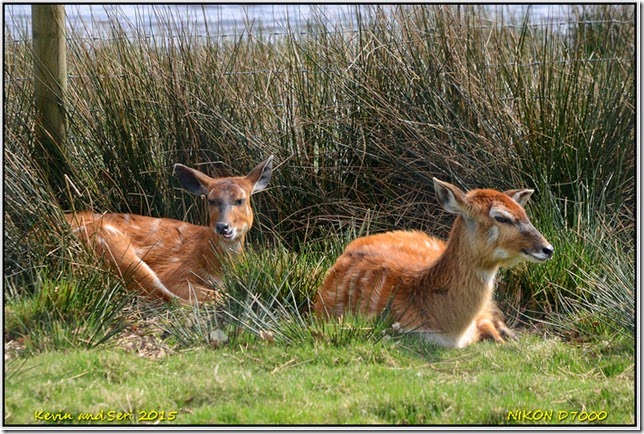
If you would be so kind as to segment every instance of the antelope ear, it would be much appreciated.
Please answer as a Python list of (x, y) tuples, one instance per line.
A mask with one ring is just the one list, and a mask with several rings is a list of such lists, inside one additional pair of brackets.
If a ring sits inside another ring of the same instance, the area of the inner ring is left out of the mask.
[(273, 154), (264, 161), (259, 164), (249, 172), (246, 178), (253, 184), (253, 188), (251, 194), (256, 193), (265, 189), (269, 182), (271, 178), (272, 174), (272, 170)]
[(175, 175), (178, 179), (185, 190), (197, 196), (208, 194), (208, 186), (212, 178), (199, 171), (177, 163), (174, 166)]
[(436, 196), (438, 201), (445, 210), (451, 213), (460, 214), (465, 214), (466, 207), (465, 206), (466, 201), (465, 194), (457, 187), (446, 182), (441, 181), (434, 177), (433, 179)]
[(510, 190), (503, 192), (507, 195), (520, 205), (523, 207), (531, 196), (534, 191), (533, 189), (520, 189), (518, 190)]

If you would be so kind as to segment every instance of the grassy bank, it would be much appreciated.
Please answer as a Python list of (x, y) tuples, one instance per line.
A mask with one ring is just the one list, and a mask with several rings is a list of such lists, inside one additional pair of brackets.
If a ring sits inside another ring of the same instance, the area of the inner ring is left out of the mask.
[[(294, 408), (277, 406), (273, 415), (258, 403), (206, 411), (216, 403), (203, 395), (176, 402), (159, 397), (159, 408), (190, 408), (178, 421), (311, 422), (400, 423), (502, 423), (503, 412), (525, 405), (570, 410), (585, 405), (588, 410), (610, 409), (612, 423), (632, 423), (633, 342), (635, 335), (635, 53), (634, 8), (630, 4), (573, 8), (570, 26), (493, 24), (476, 6), (398, 6), (386, 13), (372, 6), (358, 9), (356, 30), (341, 31), (314, 17), (305, 31), (275, 36), (252, 31), (235, 38), (204, 34), (198, 37), (168, 16), (161, 29), (166, 39), (131, 33), (125, 21), (112, 16), (105, 39), (91, 40), (71, 36), (68, 42), (69, 108), (65, 169), (47, 167), (34, 157), (34, 121), (31, 35), (5, 35), (4, 224), (5, 347), (13, 359), (6, 381), (12, 423), (26, 423), (37, 400), (63, 397), (82, 377), (112, 378), (98, 361), (111, 357), (123, 372), (156, 372), (149, 361), (111, 352), (112, 346), (158, 320), (153, 332), (132, 339), (163, 355), (158, 374), (144, 375), (137, 393), (116, 384), (110, 406), (142, 411), (155, 382), (181, 371), (196, 380), (220, 364), (236, 374), (221, 379), (227, 387), (251, 371), (269, 389), (274, 368), (281, 388), (298, 381), (296, 391), (326, 390), (338, 374), (331, 361), (345, 351), (355, 378), (378, 376), (372, 390), (356, 391), (358, 382), (346, 386), (357, 395), (323, 421), (305, 406), (299, 419), (288, 419)], [(535, 188), (527, 210), (534, 224), (555, 247), (554, 259), (543, 265), (525, 264), (500, 274), (497, 296), (510, 324), (528, 334), (517, 343), (500, 347), (484, 345), (461, 354), (381, 342), (389, 326), (383, 319), (374, 328), (321, 325), (307, 315), (308, 304), (326, 270), (350, 240), (361, 234), (397, 228), (421, 229), (446, 238), (452, 218), (441, 211), (430, 185), (434, 176), (465, 188)], [(118, 278), (100, 269), (65, 228), (62, 211), (72, 209), (136, 213), (206, 224), (205, 203), (182, 191), (170, 168), (178, 162), (221, 176), (244, 173), (271, 153), (277, 162), (270, 188), (253, 198), (256, 217), (247, 258), (227, 268), (224, 285), (229, 297), (224, 306), (189, 309), (144, 303), (127, 294)], [(402, 382), (410, 383), (420, 365), (436, 376), (434, 385), (407, 396), (392, 392), (390, 405), (367, 402), (367, 396), (393, 379), (385, 352), (393, 353), (394, 366), (405, 366)], [(62, 363), (72, 381), (57, 381), (51, 396), (17, 379), (37, 374), (44, 384), (54, 381), (47, 367), (63, 351), (71, 351)], [(587, 353), (618, 361), (611, 375), (593, 368)], [(536, 353), (534, 367), (508, 355), (524, 345)], [(91, 391), (83, 403), (62, 409), (71, 412), (98, 411)], [(46, 184), (46, 170), (65, 170), (65, 186)], [(489, 392), (496, 381), (509, 398), (496, 406)], [(479, 394), (468, 394), (464, 387), (446, 384), (473, 379)], [(461, 410), (467, 401), (490, 403), (481, 412)], [(228, 398), (242, 400), (249, 383), (239, 383)], [(538, 369), (555, 356), (548, 381)], [(371, 364), (364, 353), (375, 345), (380, 360)], [(546, 383), (523, 401), (520, 394), (539, 382)], [(271, 404), (287, 389), (267, 392)], [(342, 348), (319, 349), (319, 339)], [(304, 363), (319, 352), (324, 353), (320, 362)], [(567, 381), (565, 390), (545, 390)], [(326, 386), (309, 383), (319, 376)], [(448, 398), (436, 395), (449, 386)], [(125, 404), (137, 395), (138, 405)]]
[[(225, 348), (215, 351), (187, 350), (159, 359), (142, 358), (119, 349), (46, 353), (29, 359), (11, 370), (6, 382), (5, 422), (12, 424), (158, 424), (162, 425), (241, 424), (423, 424), (527, 424), (626, 425), (634, 423), (633, 366), (606, 343), (602, 347), (570, 346), (556, 339), (527, 336), (502, 347), (487, 342), (458, 352), (428, 347), (411, 338), (373, 342), (357, 341), (350, 345), (331, 345), (321, 341), (313, 345), (288, 346), (259, 342), (239, 348)], [(44, 419), (45, 412), (71, 415), (73, 420), (53, 421)], [(96, 421), (78, 421), (80, 414), (94, 414)], [(120, 413), (124, 420), (115, 419)]]

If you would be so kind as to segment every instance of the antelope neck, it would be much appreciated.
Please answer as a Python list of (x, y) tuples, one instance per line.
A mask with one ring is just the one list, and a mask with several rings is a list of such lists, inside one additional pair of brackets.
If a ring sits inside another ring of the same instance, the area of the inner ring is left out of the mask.
[(424, 287), (459, 292), (468, 289), (467, 293), (486, 293), (491, 291), (495, 276), (499, 268), (499, 264), (485, 264), (485, 260), (477, 250), (477, 245), (470, 240), (469, 227), (460, 214), (454, 223), (445, 249), (439, 258), (423, 274)]

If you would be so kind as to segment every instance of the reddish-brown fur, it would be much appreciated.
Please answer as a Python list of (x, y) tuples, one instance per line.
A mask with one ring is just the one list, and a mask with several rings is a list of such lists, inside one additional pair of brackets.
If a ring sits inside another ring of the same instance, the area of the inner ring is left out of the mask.
[(209, 204), (210, 226), (200, 226), (165, 218), (155, 218), (130, 214), (100, 214), (85, 212), (65, 215), (73, 230), (110, 266), (124, 278), (130, 288), (142, 291), (145, 295), (170, 301), (176, 299), (181, 302), (200, 302), (218, 297), (217, 291), (212, 288), (212, 282), (219, 279), (224, 255), (241, 253), (246, 235), (254, 220), (249, 196), (267, 187), (272, 171), (272, 156), (257, 166), (245, 177), (212, 178), (198, 171), (179, 164), (175, 165), (175, 172), (185, 190), (197, 195), (206, 195)]
[(522, 206), (534, 190), (514, 190), (503, 193), (486, 189), (473, 190), (466, 194), (453, 185), (435, 179), (434, 183), (439, 201), (447, 211), (457, 214), (447, 243), (418, 231), (395, 231), (359, 238), (350, 243), (328, 273), (319, 291), (314, 307), (317, 314), (324, 316), (341, 316), (346, 310), (370, 315), (382, 313), (386, 308), (403, 329), (420, 332), (433, 342), (450, 347), (462, 347), (481, 339), (492, 339), (499, 342), (514, 335), (505, 325), (501, 315), (492, 298), (494, 279), (499, 267), (508, 267), (524, 260), (543, 262), (551, 257), (553, 248), (530, 223)]

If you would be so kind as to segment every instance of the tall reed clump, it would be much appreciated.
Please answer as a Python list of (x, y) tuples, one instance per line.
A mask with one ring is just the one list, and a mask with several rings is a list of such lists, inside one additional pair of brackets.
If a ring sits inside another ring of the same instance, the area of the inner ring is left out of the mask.
[(251, 250), (225, 266), (223, 302), (217, 305), (209, 304), (205, 306), (170, 310), (167, 321), (161, 321), (163, 330), (176, 341), (179, 347), (207, 346), (218, 347), (225, 345), (236, 347), (258, 340), (277, 341), (292, 345), (311, 345), (321, 342), (336, 346), (344, 346), (356, 341), (377, 342), (385, 338), (399, 333), (385, 313), (374, 318), (362, 318), (351, 314), (331, 322), (311, 317), (311, 302), (335, 256), (330, 253), (339, 254), (349, 239), (349, 234), (343, 234), (305, 246), (296, 254), (279, 245), (269, 250)]
[[(296, 265), (310, 244), (360, 226), (369, 232), (399, 228), (425, 229), (445, 238), (452, 218), (441, 213), (431, 186), (434, 175), (463, 187), (536, 188), (527, 210), (535, 224), (555, 246), (555, 257), (547, 265), (518, 267), (502, 275), (499, 296), (518, 320), (537, 318), (557, 323), (556, 329), (574, 328), (586, 335), (597, 333), (593, 324), (610, 322), (630, 336), (633, 326), (635, 164), (634, 157), (634, 9), (632, 5), (596, 5), (573, 9), (567, 25), (551, 22), (534, 25), (526, 18), (517, 25), (492, 20), (481, 6), (355, 6), (353, 28), (330, 25), (319, 14), (303, 30), (287, 28), (281, 36), (261, 32), (250, 23), (239, 36), (224, 36), (197, 29), (194, 22), (180, 22), (164, 5), (156, 8), (160, 24), (154, 36), (132, 26), (112, 9), (102, 37), (90, 40), (72, 32), (68, 41), (70, 158), (69, 193), (73, 208), (171, 217), (205, 225), (207, 216), (203, 202), (181, 191), (170, 170), (176, 161), (217, 176), (244, 173), (271, 153), (277, 164), (270, 189), (254, 198), (257, 219), (249, 238), (259, 248), (280, 245), (296, 253), (278, 258)], [(31, 160), (33, 115), (30, 42), (11, 42), (22, 35), (5, 38), (5, 282), (14, 288), (10, 299), (18, 301), (42, 291), (42, 269), (51, 281), (76, 279), (76, 269), (68, 264), (91, 264), (91, 259), (77, 259), (78, 247), (59, 248), (67, 235), (59, 206)]]

